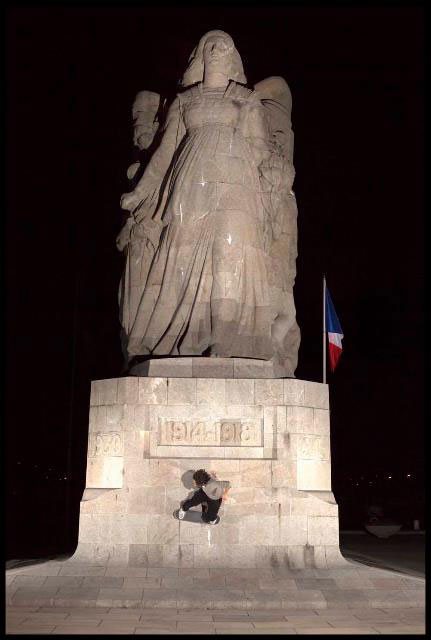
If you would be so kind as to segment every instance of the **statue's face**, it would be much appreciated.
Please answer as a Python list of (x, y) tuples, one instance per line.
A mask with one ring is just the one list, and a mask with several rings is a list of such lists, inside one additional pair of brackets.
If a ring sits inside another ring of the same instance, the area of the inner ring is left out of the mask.
[(204, 64), (206, 68), (212, 71), (227, 72), (230, 66), (230, 54), (232, 50), (232, 43), (222, 36), (215, 35), (209, 37), (204, 46), (203, 52)]

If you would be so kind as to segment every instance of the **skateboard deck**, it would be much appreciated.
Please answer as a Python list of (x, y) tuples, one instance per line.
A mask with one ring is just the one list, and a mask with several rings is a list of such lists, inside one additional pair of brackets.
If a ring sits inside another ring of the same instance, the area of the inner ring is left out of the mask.
[[(190, 510), (186, 512), (184, 518), (181, 520), (179, 519), (178, 514), (179, 510), (178, 509), (173, 512), (174, 517), (181, 522), (187, 521), (188, 522), (193, 522), (203, 524), (210, 524), (204, 522), (201, 517), (202, 513), (201, 511), (196, 511)], [(220, 520), (220, 516), (217, 516), (216, 519), (217, 520), (216, 524), (218, 524)], [(214, 526), (213, 524), (209, 526)]]

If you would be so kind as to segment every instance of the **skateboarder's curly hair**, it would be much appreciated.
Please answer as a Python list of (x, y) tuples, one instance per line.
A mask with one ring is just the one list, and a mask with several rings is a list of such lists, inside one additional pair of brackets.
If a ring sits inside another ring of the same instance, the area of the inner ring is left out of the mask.
[(193, 480), (195, 481), (196, 485), (201, 487), (205, 485), (211, 480), (211, 476), (203, 469), (198, 469), (200, 470), (195, 471), (193, 475)]

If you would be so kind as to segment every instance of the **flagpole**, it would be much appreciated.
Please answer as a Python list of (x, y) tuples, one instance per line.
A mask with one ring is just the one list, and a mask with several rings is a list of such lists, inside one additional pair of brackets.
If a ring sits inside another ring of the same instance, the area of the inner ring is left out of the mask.
[(325, 307), (326, 299), (326, 280), (324, 275), (323, 277), (323, 383), (326, 384), (326, 311)]

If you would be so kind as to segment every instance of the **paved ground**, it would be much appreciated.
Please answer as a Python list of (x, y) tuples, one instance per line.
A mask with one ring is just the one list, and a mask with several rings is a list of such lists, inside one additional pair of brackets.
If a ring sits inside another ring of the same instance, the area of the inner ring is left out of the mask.
[(7, 634), (137, 634), (178, 633), (221, 634), (349, 634), (424, 634), (424, 580), (351, 562), (334, 569), (200, 569), (127, 567), (82, 565), (72, 562), (51, 561), (43, 564), (20, 567), (7, 571)]
[(388, 568), (414, 576), (425, 577), (425, 534), (407, 533), (393, 536), (387, 539), (380, 539), (368, 533), (353, 533), (349, 534), (340, 532), (340, 547), (345, 557), (383, 568)]
[(98, 634), (244, 634), (251, 635), (284, 634), (288, 635), (303, 634), (329, 635), (344, 634), (424, 634), (424, 612), (415, 608), (401, 609), (335, 609), (259, 610), (239, 611), (232, 610), (172, 609), (79, 608), (65, 607), (9, 607), (7, 614), (7, 634)]

